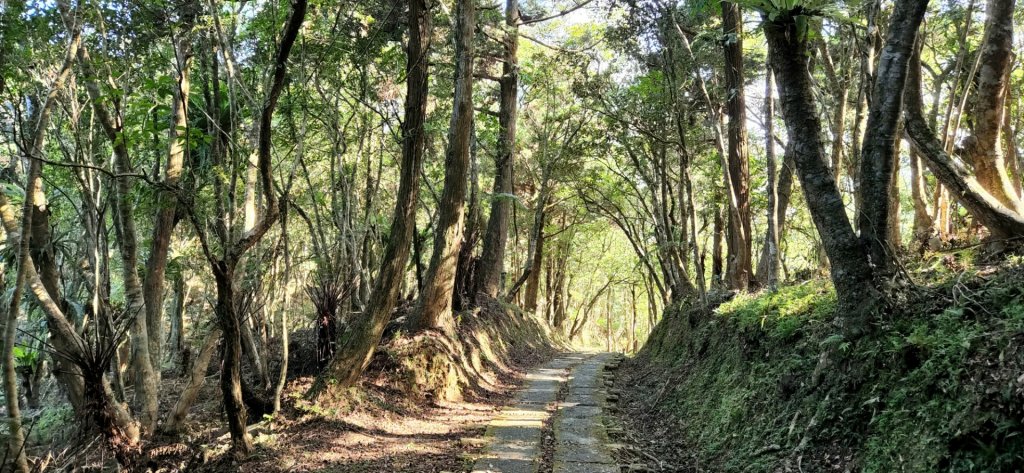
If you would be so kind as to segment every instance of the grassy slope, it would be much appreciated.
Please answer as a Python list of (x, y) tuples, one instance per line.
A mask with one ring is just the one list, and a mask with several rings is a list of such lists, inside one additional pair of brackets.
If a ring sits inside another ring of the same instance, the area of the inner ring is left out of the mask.
[(713, 309), (671, 307), (634, 362), (627, 383), (641, 386), (627, 391), (627, 402), (638, 416), (646, 413), (670, 435), (679, 437), (701, 468), (716, 471), (845, 470), (881, 472), (900, 471), (1021, 471), (1024, 467), (1024, 279), (1024, 267), (1018, 265), (987, 275), (963, 275), (917, 291), (879, 321), (873, 334), (851, 344), (835, 333), (834, 295), (823, 280), (784, 287), (777, 293), (740, 296)]

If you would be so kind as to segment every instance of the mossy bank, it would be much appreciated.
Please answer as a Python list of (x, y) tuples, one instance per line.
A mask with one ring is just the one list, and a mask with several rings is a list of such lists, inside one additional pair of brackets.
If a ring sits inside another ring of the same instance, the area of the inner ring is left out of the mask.
[(738, 296), (723, 304), (672, 306), (618, 382), (641, 387), (626, 391), (627, 424), (658, 436), (684, 454), (677, 457), (683, 468), (699, 471), (864, 471), (872, 472), (1017, 471), (1024, 469), (1024, 279), (1024, 267), (1017, 263), (994, 270), (945, 276), (933, 284), (905, 290), (906, 298), (876, 318), (870, 334), (856, 341), (845, 340), (837, 329), (834, 294), (825, 281), (815, 280), (784, 287), (777, 292)]

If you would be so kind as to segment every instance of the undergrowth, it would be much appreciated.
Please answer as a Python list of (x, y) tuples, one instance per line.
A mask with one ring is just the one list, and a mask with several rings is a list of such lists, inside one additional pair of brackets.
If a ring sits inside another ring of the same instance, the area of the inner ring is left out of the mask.
[[(834, 293), (826, 281), (816, 280), (780, 288), (777, 292), (741, 295), (714, 308), (672, 306), (634, 362), (633, 377), (623, 382), (642, 385), (631, 392), (633, 408), (646, 413), (684, 439), (703, 469), (715, 471), (817, 471), (919, 472), (1022, 471), (1024, 462), (1024, 269), (1020, 263), (992, 271), (923, 271), (930, 284), (908, 290), (907, 298), (876, 318), (871, 334), (852, 342), (839, 334)], [(653, 399), (649, 392), (664, 392)]]

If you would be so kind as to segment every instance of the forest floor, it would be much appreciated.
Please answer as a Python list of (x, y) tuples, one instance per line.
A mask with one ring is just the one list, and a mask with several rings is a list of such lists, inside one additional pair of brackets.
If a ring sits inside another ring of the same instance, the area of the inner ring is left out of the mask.
[[(368, 385), (363, 388), (361, 402), (347, 412), (319, 409), (315, 412), (303, 412), (293, 406), (265, 428), (257, 429), (254, 438), (258, 449), (253, 456), (238, 465), (223, 454), (201, 469), (208, 472), (273, 473), (297, 472), (350, 473), (391, 473), (395, 472), (428, 473), (468, 471), (474, 458), (482, 452), (487, 425), (510, 400), (526, 379), (526, 371), (517, 371), (501, 380), (500, 390), (459, 402), (432, 403), (427, 401), (413, 402), (404, 394), (382, 386)], [(305, 391), (309, 380), (298, 380), (288, 388), (297, 395)], [(220, 439), (216, 448), (218, 452), (226, 447), (226, 439)], [(544, 360), (534, 360), (533, 365)]]

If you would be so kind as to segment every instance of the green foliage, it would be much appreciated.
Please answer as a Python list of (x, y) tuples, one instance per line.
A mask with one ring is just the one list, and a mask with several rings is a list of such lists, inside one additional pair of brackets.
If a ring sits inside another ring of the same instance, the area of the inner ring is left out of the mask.
[(778, 292), (739, 296), (713, 310), (672, 308), (639, 356), (666, 371), (658, 378), (685, 379), (666, 395), (659, 408), (672, 412), (679, 422), (673, 421), (703, 464), (715, 471), (781, 471), (801, 465), (804, 471), (850, 470), (871, 472), (992, 471), (1018, 471), (1024, 463), (1024, 436), (1020, 435), (1024, 413), (1019, 376), (1024, 368), (1024, 352), (1019, 341), (1024, 329), (1024, 268), (1017, 265), (985, 278), (955, 278), (925, 290), (880, 319), (875, 331), (859, 340), (846, 340), (836, 332), (835, 297), (824, 280), (783, 287)]
[(835, 307), (835, 292), (827, 281), (818, 279), (782, 287), (775, 293), (741, 294), (720, 306), (715, 312), (722, 316), (735, 319), (743, 329), (760, 328), (771, 338), (785, 338), (800, 330), (812, 327), (833, 314)]
[(30, 347), (18, 346), (14, 346), (13, 351), (15, 362), (17, 367), (34, 367), (39, 359), (40, 353), (39, 351)]

